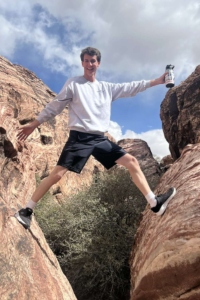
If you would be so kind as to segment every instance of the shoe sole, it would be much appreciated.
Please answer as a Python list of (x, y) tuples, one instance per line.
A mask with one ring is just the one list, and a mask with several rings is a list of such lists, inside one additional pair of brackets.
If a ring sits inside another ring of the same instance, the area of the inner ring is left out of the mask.
[(14, 214), (14, 216), (18, 221), (21, 225), (23, 225), (24, 228), (27, 229), (31, 227), (27, 225), (21, 218), (18, 212)]
[(159, 216), (163, 215), (163, 214), (165, 211), (170, 201), (174, 196), (176, 194), (176, 190), (174, 187), (174, 190), (172, 194), (165, 203), (161, 206), (160, 210), (155, 214)]

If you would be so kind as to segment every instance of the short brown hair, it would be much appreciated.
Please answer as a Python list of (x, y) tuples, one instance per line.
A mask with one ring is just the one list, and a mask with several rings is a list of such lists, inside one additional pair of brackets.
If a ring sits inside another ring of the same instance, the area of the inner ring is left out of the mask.
[(97, 57), (97, 61), (100, 62), (101, 60), (101, 54), (99, 50), (95, 48), (91, 47), (86, 47), (88, 48), (83, 49), (80, 55), (81, 61), (85, 60), (84, 59), (84, 54), (88, 54), (88, 55), (92, 56), (96, 55)]

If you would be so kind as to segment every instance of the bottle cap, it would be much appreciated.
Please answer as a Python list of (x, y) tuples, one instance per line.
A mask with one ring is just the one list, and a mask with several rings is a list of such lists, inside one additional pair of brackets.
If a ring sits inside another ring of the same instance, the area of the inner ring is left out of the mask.
[(167, 69), (174, 69), (175, 66), (174, 66), (170, 64), (171, 65), (167, 65), (166, 68)]

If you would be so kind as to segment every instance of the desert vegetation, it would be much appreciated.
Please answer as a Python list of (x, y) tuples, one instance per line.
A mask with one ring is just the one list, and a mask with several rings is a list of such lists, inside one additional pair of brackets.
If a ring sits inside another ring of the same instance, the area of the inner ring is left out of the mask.
[(50, 193), (41, 201), (36, 210), (36, 217), (51, 248), (57, 257), (63, 271), (70, 282), (76, 295), (79, 300), (124, 300), (129, 299), (129, 284), (130, 280), (129, 267), (129, 255), (134, 242), (134, 236), (137, 229), (142, 212), (146, 205), (146, 201), (133, 183), (128, 172), (122, 168), (118, 168), (108, 172), (98, 173), (93, 179), (91, 186), (65, 200), (61, 205), (52, 201)]

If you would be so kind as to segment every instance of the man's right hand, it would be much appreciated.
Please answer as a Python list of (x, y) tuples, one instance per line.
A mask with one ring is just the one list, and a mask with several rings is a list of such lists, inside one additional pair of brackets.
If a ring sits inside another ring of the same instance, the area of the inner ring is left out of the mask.
[(17, 137), (19, 141), (25, 141), (28, 137), (40, 124), (37, 120), (35, 120), (29, 124), (22, 127), (18, 129), (18, 132)]
[(151, 87), (154, 86), (161, 84), (164, 84), (165, 82), (165, 75), (169, 73), (167, 72), (166, 71), (163, 75), (156, 79), (150, 81), (150, 85)]

